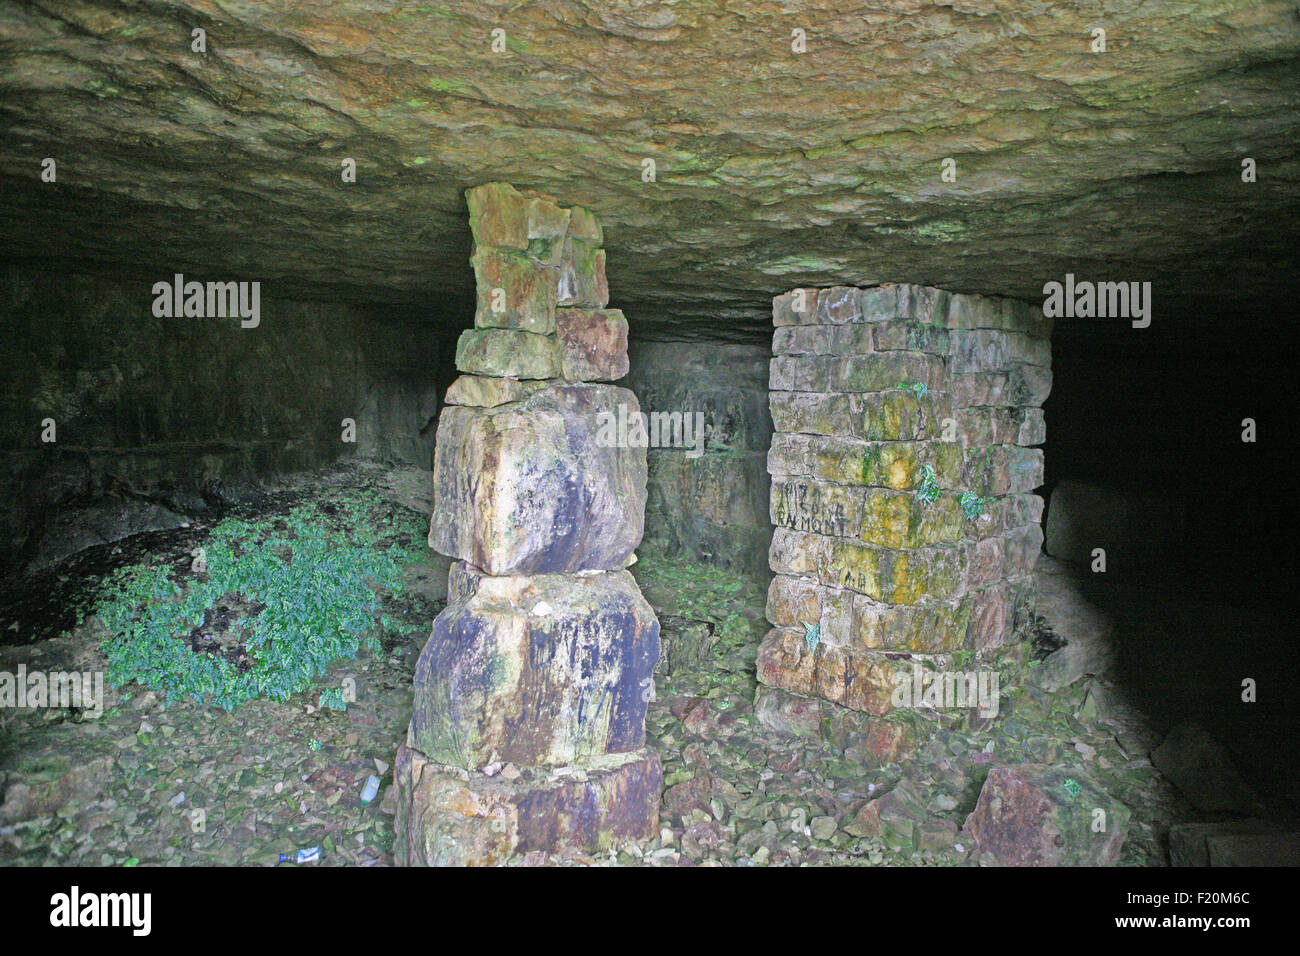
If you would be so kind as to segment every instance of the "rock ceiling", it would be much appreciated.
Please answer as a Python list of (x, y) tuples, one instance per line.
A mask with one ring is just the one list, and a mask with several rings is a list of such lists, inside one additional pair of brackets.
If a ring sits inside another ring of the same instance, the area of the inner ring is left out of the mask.
[[(951, 0), (761, 2), (754, 0), (463, 2), (424, 5), (373, 1), (51, 2), (0, 3), (0, 223), (6, 258), (156, 279), (181, 271), (212, 278), (249, 278), (294, 294), (337, 297), (467, 320), (472, 289), (464, 188), (497, 178), (591, 207), (605, 222), (611, 297), (634, 320), (711, 330), (765, 326), (771, 295), (795, 285), (909, 281), (1038, 299), (1044, 282), (1062, 276), (1155, 281), (1154, 298), (1198, 313), (1255, 310), (1295, 293), (1300, 224), (1300, 16), (1291, 0)], [(1259, 181), (1242, 183), (1242, 158), (1256, 160)], [(57, 183), (40, 181), (43, 158), (56, 159)], [(342, 162), (355, 159), (356, 183), (342, 182)], [(205, 30), (206, 53), (191, 50), (194, 29)], [(1095, 27), (1106, 30), (1106, 52), (1093, 52)], [(942, 179), (944, 159), (955, 159), (956, 182)], [(655, 161), (655, 182), (644, 182), (644, 160)], [(793, 51), (802, 29), (807, 52)]]

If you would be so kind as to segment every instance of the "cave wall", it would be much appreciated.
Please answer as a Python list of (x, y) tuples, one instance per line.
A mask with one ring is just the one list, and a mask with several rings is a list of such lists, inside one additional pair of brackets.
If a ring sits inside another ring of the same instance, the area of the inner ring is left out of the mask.
[[(150, 281), (117, 281), (7, 267), (0, 285), (0, 316), (7, 330), (9, 360), (0, 364), (0, 472), (7, 504), (0, 526), (0, 567), (7, 572), (48, 563), (75, 550), (134, 532), (179, 524), (180, 515), (205, 508), (222, 487), (253, 484), (277, 473), (317, 466), (358, 454), (429, 466), (437, 401), (437, 345), (427, 326), (387, 320), (347, 304), (283, 299), (264, 283), (257, 328), (241, 328), (240, 318), (158, 318)], [(356, 443), (342, 441), (344, 417), (356, 420)], [(55, 420), (55, 442), (42, 442), (43, 419)]]
[(771, 512), (776, 526), (769, 558), (773, 574), (766, 614), (773, 625), (759, 652), (758, 680), (781, 691), (821, 699), (880, 717), (889, 712), (900, 660), (994, 649), (1011, 639), (1017, 611), (1026, 602), (1042, 540), (1042, 499), (1033, 493), (1043, 482), (1044, 419), (1041, 407), (1051, 388), (1050, 322), (1029, 304), (907, 285), (887, 285), (869, 289), (796, 290), (774, 299), (775, 332), (770, 380), (774, 434), (768, 464), (772, 475)]
[(650, 448), (645, 536), (640, 552), (707, 564), (745, 572), (765, 574), (772, 528), (768, 516), (769, 479), (765, 460), (773, 429), (767, 405), (768, 343), (716, 341), (634, 341), (629, 342), (630, 372), (624, 384), (637, 394), (644, 412), (704, 414), (705, 434), (703, 452), (695, 458), (684, 448)]

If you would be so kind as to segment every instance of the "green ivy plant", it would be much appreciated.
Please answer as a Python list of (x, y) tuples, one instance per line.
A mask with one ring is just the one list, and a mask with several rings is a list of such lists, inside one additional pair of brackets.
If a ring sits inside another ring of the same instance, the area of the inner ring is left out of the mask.
[[(215, 525), (206, 544), (207, 572), (178, 583), (169, 566), (136, 565), (120, 569), (106, 580), (103, 595), (93, 612), (103, 620), (111, 634), (102, 645), (108, 658), (108, 680), (115, 688), (132, 681), (161, 692), (170, 703), (185, 698), (231, 710), (255, 697), (283, 701), (304, 690), (337, 660), (353, 658), (362, 646), (377, 647), (379, 592), (401, 593), (404, 566), (424, 558), (422, 525), (415, 513), (395, 519), (377, 497), (352, 492), (327, 517), (314, 504), (296, 508), (283, 517), (254, 522), (232, 518)], [(205, 611), (232, 596), (258, 611), (236, 623), (236, 634), (248, 658), (239, 666), (222, 654), (192, 651), (188, 634), (205, 623)], [(322, 692), (322, 706), (332, 706), (335, 693), (342, 708), (341, 690)]]
[(939, 499), (940, 493), (936, 474), (932, 465), (923, 465), (921, 482), (915, 494), (922, 502), (933, 503)]
[(985, 512), (986, 506), (995, 499), (981, 497), (970, 491), (963, 491), (959, 497), (959, 503), (967, 518), (974, 520), (982, 516)]
[(319, 706), (323, 709), (345, 712), (347, 709), (347, 705), (344, 699), (342, 689), (337, 687), (322, 690), (318, 699)]

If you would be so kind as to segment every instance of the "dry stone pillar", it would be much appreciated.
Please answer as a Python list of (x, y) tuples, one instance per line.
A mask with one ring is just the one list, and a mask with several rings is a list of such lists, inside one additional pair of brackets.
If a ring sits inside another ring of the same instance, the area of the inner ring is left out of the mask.
[(606, 383), (627, 373), (627, 322), (619, 310), (608, 309), (601, 227), (590, 212), (498, 182), (468, 190), (477, 299), (474, 328), (462, 333), (455, 358), (462, 375), (449, 387), (437, 431), (430, 547), (453, 558), (447, 607), (437, 618), (416, 668), (413, 719), (395, 763), (397, 862), (403, 865), (500, 863), (516, 855), (572, 849), (595, 852), (656, 835), (662, 772), (657, 754), (645, 748), (645, 719), (659, 647), (659, 623), (628, 570), (644, 532), (646, 449), (612, 447), (601, 431), (604, 416), (640, 412), (634, 393)]
[(775, 430), (769, 455), (773, 537), (767, 615), (773, 626), (759, 650), (757, 714), (771, 727), (825, 736), (828, 714), (840, 726), (852, 711), (854, 732), (838, 736), (884, 761), (906, 748), (912, 723), (892, 712), (900, 699), (916, 710), (928, 709), (911, 698), (918, 667), (951, 681), (969, 679), (972, 659), (1001, 647), (1013, 630), (1041, 544), (1042, 499), (1032, 493), (1043, 481), (1044, 422), (1041, 406), (1050, 388), (1050, 322), (1029, 304), (892, 283), (875, 288), (798, 289), (774, 299), (775, 332), (769, 396)]

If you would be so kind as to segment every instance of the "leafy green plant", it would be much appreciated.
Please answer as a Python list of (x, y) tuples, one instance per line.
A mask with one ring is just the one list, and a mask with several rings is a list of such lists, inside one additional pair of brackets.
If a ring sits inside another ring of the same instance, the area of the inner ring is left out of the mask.
[(931, 503), (937, 501), (940, 496), (940, 491), (937, 481), (937, 476), (932, 466), (927, 464), (923, 468), (921, 481), (916, 492), (917, 497), (924, 502)]
[(963, 491), (959, 497), (959, 503), (967, 518), (974, 520), (982, 516), (985, 512), (986, 506), (994, 499), (981, 497), (970, 491)]
[(329, 688), (321, 691), (318, 701), (320, 707), (328, 710), (345, 712), (348, 708), (343, 696), (342, 688)]
[[(95, 611), (111, 632), (103, 646), (108, 658), (108, 680), (115, 688), (131, 681), (163, 692), (169, 703), (186, 697), (230, 710), (258, 696), (281, 701), (305, 689), (337, 660), (352, 658), (377, 626), (379, 592), (401, 593), (403, 567), (424, 557), (423, 532), (417, 515), (396, 521), (379, 498), (354, 492), (327, 515), (314, 505), (299, 506), (282, 517), (253, 522), (228, 518), (214, 527), (206, 544), (207, 572), (181, 582), (173, 580), (172, 568), (137, 565), (120, 569), (108, 578)], [(192, 637), (205, 635), (209, 608), (235, 603), (249, 612), (226, 631), (227, 648), (234, 646), (238, 653), (196, 650)]]
[(899, 388), (905, 390), (913, 392), (917, 398), (925, 398), (928, 394), (928, 384), (921, 382), (916, 382), (911, 384), (905, 383), (900, 384)]

